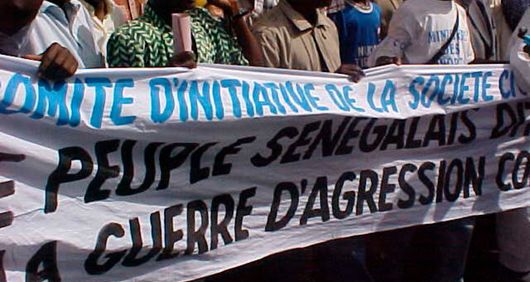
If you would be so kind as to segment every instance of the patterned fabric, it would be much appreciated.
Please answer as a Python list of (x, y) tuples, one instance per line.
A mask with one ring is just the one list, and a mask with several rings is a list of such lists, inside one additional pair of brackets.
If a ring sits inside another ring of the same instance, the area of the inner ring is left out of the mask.
[[(112, 35), (108, 43), (108, 63), (110, 67), (163, 67), (167, 65), (173, 55), (173, 37), (170, 25), (166, 24), (147, 3), (144, 11), (144, 15), (135, 20), (131, 21), (117, 29)], [(190, 11), (191, 21), (191, 27), (198, 63), (210, 63), (247, 65), (248, 63), (235, 39), (230, 35), (224, 27), (224, 23), (215, 19), (204, 9), (197, 8)]]

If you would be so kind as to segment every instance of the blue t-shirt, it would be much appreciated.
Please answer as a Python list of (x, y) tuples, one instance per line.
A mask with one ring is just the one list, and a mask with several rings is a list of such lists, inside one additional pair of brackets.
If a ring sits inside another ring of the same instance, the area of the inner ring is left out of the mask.
[(363, 68), (368, 68), (367, 60), (372, 51), (379, 42), (379, 34), (381, 22), (381, 11), (379, 6), (374, 3), (370, 3), (371, 7), (370, 11), (364, 11), (350, 4), (346, 4), (344, 9), (329, 16), (334, 20), (337, 27), (339, 35), (341, 57), (342, 63), (351, 64), (355, 64)]

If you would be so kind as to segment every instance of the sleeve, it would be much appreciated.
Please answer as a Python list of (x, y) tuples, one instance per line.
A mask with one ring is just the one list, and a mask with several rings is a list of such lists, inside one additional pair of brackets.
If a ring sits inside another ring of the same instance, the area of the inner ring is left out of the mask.
[(262, 31), (255, 31), (254, 33), (259, 45), (261, 48), (263, 54), (264, 66), (267, 67), (279, 68), (283, 67), (280, 60), (280, 48), (278, 44), (278, 40), (273, 33), (266, 30)]
[(110, 67), (145, 67), (146, 65), (145, 61), (143, 56), (144, 52), (141, 42), (133, 40), (130, 35), (118, 31), (113, 33), (109, 39), (107, 46), (107, 62)]
[(383, 57), (391, 57), (404, 58), (404, 50), (410, 45), (418, 27), (414, 15), (410, 14), (406, 6), (401, 6), (394, 14), (390, 22), (388, 29), (388, 34), (374, 50), (369, 58), (368, 62), (369, 66), (374, 66), (378, 58)]
[(229, 48), (228, 46), (229, 57), (229, 61), (225, 63), (227, 64), (236, 65), (248, 66), (249, 64), (248, 60), (246, 58), (243, 53), (242, 49), (238, 43), (235, 38), (231, 37), (228, 40)]
[(196, 9), (197, 15), (209, 36), (215, 44), (215, 50), (211, 50), (215, 53), (215, 63), (233, 65), (247, 65), (249, 64), (243, 53), (242, 49), (235, 38), (225, 26), (229, 26), (226, 22), (215, 20), (206, 10)]

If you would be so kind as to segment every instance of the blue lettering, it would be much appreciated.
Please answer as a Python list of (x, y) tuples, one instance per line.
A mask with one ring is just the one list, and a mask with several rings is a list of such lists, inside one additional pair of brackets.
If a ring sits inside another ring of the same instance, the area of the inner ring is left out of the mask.
[(250, 87), (248, 82), (243, 81), (242, 88), (243, 99), (244, 99), (247, 111), (247, 115), (250, 117), (254, 117), (254, 107), (250, 99)]
[[(174, 110), (174, 98), (172, 92), (171, 82), (167, 79), (163, 78), (156, 78), (149, 81), (150, 88), (151, 104), (151, 120), (155, 123), (162, 123), (168, 120), (172, 114)], [(166, 103), (166, 105), (163, 112), (161, 112), (161, 104), (160, 93), (162, 88)]]
[(70, 126), (75, 127), (79, 125), (80, 123), (80, 117), (81, 105), (84, 97), (84, 93), (85, 87), (83, 82), (79, 79), (75, 79), (74, 85), (74, 89), (71, 102), (71, 113), (70, 120), (69, 122)]
[(309, 101), (313, 108), (318, 109), (316, 110), (324, 111), (328, 110), (328, 108), (324, 106), (319, 105), (318, 103), (320, 100), (320, 98), (316, 96), (312, 95), (312, 90), (313, 92), (315, 88), (313, 84), (305, 84), (303, 88), (304, 88), (304, 92)]
[[(23, 76), (20, 74), (15, 74), (9, 81), (6, 88), (3, 99), (0, 103), (0, 113), (7, 114), (11, 114), (19, 112), (24, 113), (29, 113), (33, 108), (35, 104), (36, 97), (35, 90), (32, 85), (30, 78)], [(16, 95), (18, 89), (21, 84), (24, 87), (25, 101), (22, 107), (18, 110), (7, 110), (7, 107), (11, 106), (13, 102)]]
[(188, 107), (187, 103), (185, 99), (185, 93), (188, 87), (188, 82), (184, 79), (180, 84), (177, 91), (177, 97), (179, 106), (180, 114), (179, 112), (180, 120), (184, 122), (188, 120)]
[(349, 111), (349, 108), (339, 91), (336, 85), (332, 84), (328, 84), (324, 87), (328, 94), (331, 98), (333, 102), (340, 110), (345, 111)]
[(441, 105), (445, 105), (450, 102), (451, 98), (450, 97), (444, 98), (445, 97), (445, 93), (448, 92), (447, 87), (448, 84), (452, 84), (453, 83), (453, 79), (452, 75), (448, 74), (445, 74), (443, 78), (441, 83), (440, 90), (438, 98), (438, 103)]
[(269, 107), (271, 113), (276, 114), (277, 112), (276, 108), (272, 103), (268, 96), (268, 94), (265, 88), (261, 85), (259, 83), (255, 82), (254, 84), (253, 97), (256, 108), (256, 112), (258, 116), (263, 116), (264, 112), (263, 111), (263, 107), (265, 106)]
[(268, 83), (264, 83), (264, 86), (271, 92), (273, 100), (276, 105), (277, 109), (280, 113), (284, 114), (286, 113), (286, 109), (285, 108), (282, 104), (279, 99), (279, 94), (278, 92), (279, 88), (277, 84), (272, 82), (266, 82)]
[(91, 125), (96, 128), (101, 128), (102, 119), (105, 105), (106, 95), (105, 87), (111, 88), (113, 83), (107, 78), (86, 78), (86, 84), (90, 87), (95, 87), (95, 99), (93, 107), (92, 115), (90, 121)]
[(111, 109), (110, 118), (115, 125), (122, 125), (129, 124), (133, 123), (137, 116), (121, 116), (122, 106), (128, 104), (133, 104), (134, 101), (132, 97), (123, 97), (124, 88), (128, 87), (130, 88), (134, 87), (134, 81), (129, 78), (125, 79), (120, 79), (116, 81), (115, 85), (113, 103)]
[(242, 116), (241, 111), (241, 107), (237, 94), (237, 88), (235, 87), (239, 87), (242, 85), (241, 84), (239, 80), (231, 79), (227, 79), (225, 80), (221, 80), (221, 85), (223, 88), (227, 88), (232, 101), (232, 110), (233, 114), (236, 118), (240, 118)]
[(213, 112), (212, 107), (210, 96), (210, 86), (208, 82), (203, 82), (202, 89), (202, 96), (199, 92), (199, 85), (197, 81), (192, 81), (190, 89), (189, 94), (191, 109), (191, 117), (195, 120), (199, 120), (199, 113), (198, 104), (200, 103), (205, 113), (206, 120), (212, 120), (213, 116)]
[(460, 89), (458, 97), (458, 102), (461, 104), (468, 104), (470, 100), (469, 98), (465, 98), (466, 96), (466, 91), (470, 90), (468, 85), (466, 85), (466, 79), (470, 78), (472, 76), (468, 73), (463, 73), (462, 76), (460, 83)]
[(488, 78), (492, 77), (493, 75), (493, 73), (489, 71), (484, 73), (482, 81), (482, 99), (485, 101), (492, 101), (494, 98), (494, 96), (490, 95), (487, 94), (489, 88), (490, 89), (491, 89), (491, 85), (492, 84), (488, 83)]
[(34, 119), (40, 119), (44, 117), (46, 111), (47, 109), (47, 115), (55, 118), (59, 110), (59, 116), (56, 125), (63, 125), (68, 124), (69, 115), (67, 106), (65, 102), (67, 90), (68, 90), (67, 84), (63, 81), (54, 83), (46, 80), (38, 80), (38, 99), (37, 106), (34, 112), (30, 117)]
[(220, 91), (220, 84), (218, 80), (214, 81), (212, 90), (214, 102), (216, 110), (216, 116), (218, 120), (222, 120), (224, 117), (224, 105), (223, 107)]
[(410, 102), (409, 103), (409, 107), (412, 109), (417, 109), (420, 103), (420, 94), (416, 88), (416, 85), (422, 86), (425, 82), (425, 79), (422, 77), (417, 77), (413, 79), (409, 86), (409, 91), (412, 95), (413, 96), (413, 100)]

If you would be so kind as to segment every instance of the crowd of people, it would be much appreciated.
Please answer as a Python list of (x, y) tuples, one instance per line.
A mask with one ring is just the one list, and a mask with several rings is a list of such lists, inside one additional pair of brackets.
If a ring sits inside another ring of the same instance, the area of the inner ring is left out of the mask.
[[(461, 65), (475, 63), (508, 62), (520, 27), (530, 27), (530, 0), (278, 0), (210, 0), (206, 1), (182, 0), (1, 0), (0, 5), (0, 54), (22, 57), (40, 61), (39, 76), (52, 80), (61, 80), (71, 76), (80, 68), (177, 67), (195, 68), (198, 63), (245, 65), (347, 74), (355, 83), (364, 77), (363, 69), (388, 64), (430, 64)], [(449, 222), (386, 232), (295, 250), (262, 264), (248, 266), (237, 273), (239, 280), (243, 277), (260, 281), (276, 280), (301, 281), (309, 279), (316, 281), (460, 281), (464, 276), (466, 260), (476, 218), (467, 218)], [(502, 281), (530, 281), (530, 222), (527, 208), (500, 214), (497, 219), (500, 262)], [(183, 12), (190, 14), (193, 51), (175, 53), (170, 15)], [(413, 255), (418, 238), (434, 251)], [(351, 258), (352, 264), (337, 264), (332, 258), (337, 255)]]

